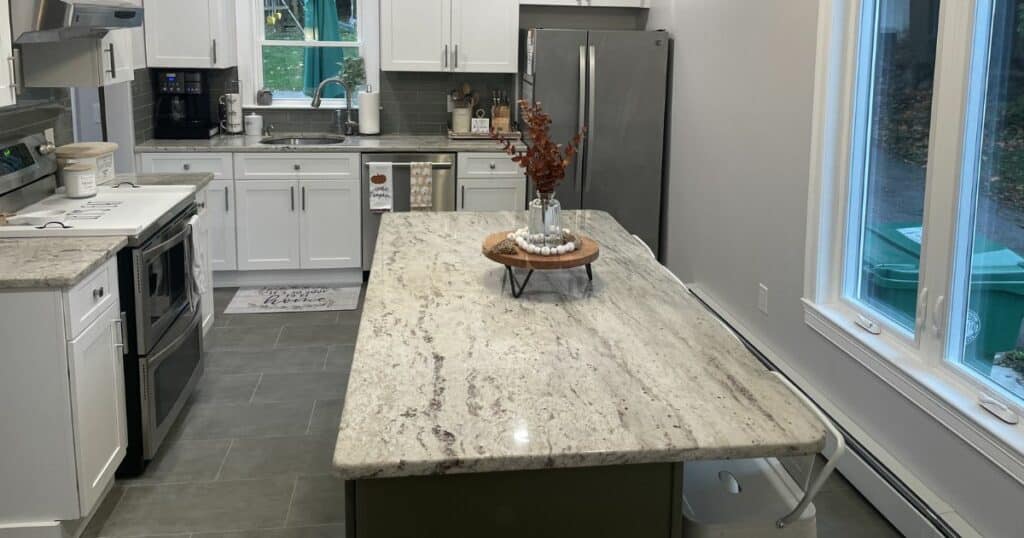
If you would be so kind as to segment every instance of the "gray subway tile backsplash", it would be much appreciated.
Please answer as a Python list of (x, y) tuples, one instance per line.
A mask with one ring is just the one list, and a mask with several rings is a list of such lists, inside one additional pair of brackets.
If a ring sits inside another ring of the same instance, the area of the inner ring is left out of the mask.
[(22, 91), (18, 98), (18, 103), (10, 107), (0, 108), (0, 141), (6, 141), (41, 132), (48, 128), (54, 128), (55, 140), (58, 145), (68, 144), (74, 141), (74, 132), (69, 89), (35, 89), (29, 88)]

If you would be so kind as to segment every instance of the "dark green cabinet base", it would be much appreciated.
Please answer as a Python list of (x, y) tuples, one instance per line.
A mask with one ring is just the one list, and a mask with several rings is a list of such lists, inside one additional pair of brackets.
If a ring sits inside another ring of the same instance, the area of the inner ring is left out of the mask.
[(681, 535), (681, 516), (682, 464), (641, 464), (583, 468), (503, 472), (349, 481), (347, 489), (348, 538), (393, 538), (404, 537), (442, 538), (514, 537), (553, 538), (588, 537), (676, 538)]

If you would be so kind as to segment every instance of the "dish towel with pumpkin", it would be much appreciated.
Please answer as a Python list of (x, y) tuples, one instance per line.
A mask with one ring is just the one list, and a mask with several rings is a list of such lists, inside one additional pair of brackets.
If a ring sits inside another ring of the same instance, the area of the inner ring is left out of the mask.
[(431, 209), (433, 205), (432, 164), (429, 162), (416, 162), (410, 164), (410, 209), (417, 210)]
[(379, 213), (393, 211), (394, 194), (393, 185), (393, 167), (391, 163), (370, 163), (368, 167), (369, 173), (369, 198), (368, 202), (370, 211)]

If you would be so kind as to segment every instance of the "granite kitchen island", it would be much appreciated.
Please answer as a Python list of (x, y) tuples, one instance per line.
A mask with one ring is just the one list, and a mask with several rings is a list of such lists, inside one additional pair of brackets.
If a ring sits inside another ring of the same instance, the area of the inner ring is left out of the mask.
[(407, 536), (678, 536), (681, 478), (687, 460), (809, 455), (824, 447), (824, 426), (650, 256), (649, 252), (605, 212), (564, 212), (565, 225), (597, 240), (602, 249), (590, 283), (583, 269), (536, 273), (521, 299), (511, 297), (503, 268), (481, 255), (481, 242), (488, 233), (522, 227), (526, 215), (509, 213), (388, 213), (382, 221), (333, 462), (337, 473), (348, 481), (346, 518), (350, 537)]

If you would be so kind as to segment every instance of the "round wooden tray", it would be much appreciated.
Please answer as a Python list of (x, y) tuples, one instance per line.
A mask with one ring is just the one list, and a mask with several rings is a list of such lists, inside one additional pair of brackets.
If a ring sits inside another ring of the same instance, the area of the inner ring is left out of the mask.
[(536, 270), (552, 270), (573, 268), (590, 264), (599, 257), (600, 249), (598, 244), (593, 240), (584, 236), (578, 236), (581, 245), (573, 252), (561, 255), (549, 256), (535, 255), (527, 253), (518, 248), (517, 254), (507, 255), (492, 252), (492, 248), (505, 239), (511, 231), (505, 231), (489, 235), (483, 242), (482, 251), (485, 257), (509, 267)]

